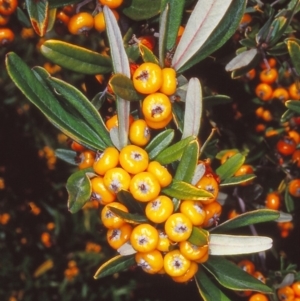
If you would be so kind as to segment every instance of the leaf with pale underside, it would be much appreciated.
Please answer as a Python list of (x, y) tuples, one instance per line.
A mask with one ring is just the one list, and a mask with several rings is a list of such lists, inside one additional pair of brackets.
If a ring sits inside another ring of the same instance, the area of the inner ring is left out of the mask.
[(233, 0), (199, 0), (194, 8), (188, 21), (182, 36), (174, 54), (172, 61), (172, 65), (175, 70), (179, 70), (186, 62), (193, 57), (209, 37), (224, 16), (232, 1)]
[(210, 235), (209, 249), (211, 255), (232, 255), (247, 254), (264, 251), (270, 249), (272, 246), (272, 239), (268, 237), (260, 236), (240, 236), (236, 235), (214, 234)]
[(256, 48), (252, 48), (254, 49), (247, 50), (239, 54), (235, 57), (225, 66), (225, 70), (228, 71), (233, 71), (237, 69), (239, 69), (250, 64), (255, 58), (255, 57), (260, 54)]
[(189, 81), (187, 91), (185, 103), (184, 123), (183, 130), (182, 139), (183, 139), (189, 136), (198, 136), (200, 128), (201, 119), (202, 113), (202, 90), (200, 82), (197, 78), (191, 78)]
[[(129, 61), (125, 49), (124, 49), (122, 36), (116, 19), (114, 15), (110, 9), (105, 5), (103, 9), (105, 20), (106, 26), (106, 30), (109, 42), (111, 58), (112, 58), (113, 69), (115, 73), (120, 73), (130, 78), (130, 72)], [(130, 102), (127, 101), (119, 97), (116, 97), (117, 105), (118, 125), (118, 136), (119, 140), (120, 148), (122, 148), (127, 145), (128, 141), (129, 118), (130, 110)]]

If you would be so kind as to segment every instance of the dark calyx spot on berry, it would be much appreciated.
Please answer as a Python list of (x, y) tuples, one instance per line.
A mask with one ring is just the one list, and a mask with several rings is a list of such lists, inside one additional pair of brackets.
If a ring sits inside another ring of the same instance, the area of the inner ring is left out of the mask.
[(151, 111), (151, 115), (152, 117), (156, 115), (156, 114), (160, 114), (163, 113), (163, 108), (161, 106), (157, 106)]
[(143, 70), (140, 74), (141, 75), (139, 75), (134, 79), (139, 80), (145, 81), (148, 80), (149, 76), (149, 72), (147, 70)]

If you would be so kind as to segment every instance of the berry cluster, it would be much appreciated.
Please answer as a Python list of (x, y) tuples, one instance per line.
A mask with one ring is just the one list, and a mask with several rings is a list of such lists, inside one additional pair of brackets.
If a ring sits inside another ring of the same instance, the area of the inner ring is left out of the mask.
[[(197, 263), (205, 262), (208, 258), (208, 239), (200, 246), (196, 246), (188, 241), (194, 227), (206, 228), (216, 224), (223, 208), (216, 200), (219, 189), (219, 180), (206, 161), (202, 163), (206, 165), (206, 172), (194, 186), (213, 193), (214, 198), (205, 204), (200, 201), (182, 200), (177, 210), (171, 198), (161, 193), (161, 189), (169, 185), (172, 180), (172, 176), (168, 169), (156, 161), (149, 161), (148, 154), (140, 145), (146, 145), (149, 140), (150, 130), (143, 119), (133, 120), (130, 126), (129, 135), (131, 142), (137, 141), (139, 145), (131, 144), (126, 146), (120, 151), (113, 147), (108, 147), (102, 152), (95, 153), (87, 150), (76, 142), (72, 142), (72, 148), (85, 158), (79, 165), (80, 168), (92, 166), (95, 174), (90, 180), (92, 189), (91, 200), (97, 200), (103, 207), (101, 211), (101, 219), (103, 224), (107, 229), (107, 240), (110, 246), (117, 250), (125, 246), (133, 249), (137, 263), (146, 272), (152, 274), (165, 272), (178, 282), (184, 282), (192, 278), (197, 271), (198, 267)], [(118, 200), (117, 193), (121, 191), (129, 191), (134, 200), (143, 208), (145, 217), (142, 223), (136, 224), (126, 219), (126, 213), (130, 214), (128, 208)], [(117, 118), (113, 117), (106, 122), (113, 127), (117, 125)]]

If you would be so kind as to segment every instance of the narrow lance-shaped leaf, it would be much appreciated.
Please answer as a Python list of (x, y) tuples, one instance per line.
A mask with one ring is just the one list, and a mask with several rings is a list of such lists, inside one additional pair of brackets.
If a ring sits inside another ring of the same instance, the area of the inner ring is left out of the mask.
[(182, 138), (183, 139), (189, 136), (198, 136), (200, 128), (201, 119), (202, 113), (202, 91), (200, 81), (196, 78), (191, 78), (188, 84), (187, 92), (186, 96), (185, 105), (184, 122)]
[[(36, 77), (53, 96), (53, 97), (58, 98), (54, 101), (52, 100), (47, 108), (48, 111), (57, 111), (58, 118), (69, 126), (72, 125), (72, 130), (77, 132), (79, 134), (77, 138), (73, 139), (83, 145), (88, 147), (97, 145), (96, 149), (102, 150), (111, 144), (106, 128), (98, 112), (84, 95), (74, 87), (60, 80), (51, 77), (49, 73), (43, 67), (33, 67), (33, 71)], [(92, 143), (85, 143), (87, 138), (91, 140)], [(104, 139), (106, 138), (107, 145), (102, 138), (102, 134)], [(45, 111), (44, 114), (48, 117)], [(50, 120), (53, 124), (53, 120)], [(102, 128), (100, 127), (102, 122)], [(67, 134), (71, 138), (73, 137)]]
[(224, 186), (237, 185), (243, 183), (248, 182), (254, 179), (257, 176), (254, 174), (245, 174), (247, 175), (236, 176), (223, 180), (221, 184), (219, 185), (223, 187)]
[(228, 220), (214, 228), (209, 231), (212, 233), (222, 233), (242, 227), (247, 226), (258, 223), (272, 221), (278, 218), (279, 216), (279, 212), (275, 210), (265, 209), (258, 209), (260, 210), (256, 210), (244, 213), (232, 219)]
[(207, 57), (218, 49), (229, 39), (230, 39), (238, 27), (242, 17), (245, 11), (246, 3), (248, 1), (242, 0), (234, 0), (231, 4), (226, 13), (220, 22), (209, 37), (201, 47), (190, 60), (181, 67), (178, 71), (180, 73), (190, 68)]
[(235, 57), (226, 65), (225, 70), (228, 71), (233, 71), (237, 69), (241, 68), (250, 64), (258, 54), (259, 54), (257, 49), (256, 48), (252, 48), (254, 49), (247, 50), (239, 54)]
[(174, 138), (174, 130), (172, 129), (168, 129), (164, 131), (159, 133), (158, 135), (153, 138), (145, 148), (145, 149), (147, 152), (150, 160), (151, 160), (157, 156), (160, 152), (170, 145)]
[[(106, 24), (106, 29), (109, 41), (111, 55), (112, 59), (113, 67), (115, 73), (120, 73), (130, 78), (130, 72), (129, 61), (123, 45), (123, 42), (121, 33), (115, 17), (111, 10), (105, 5), (103, 10)], [(127, 145), (128, 139), (129, 120), (130, 106), (130, 102), (127, 101), (117, 96), (117, 102), (118, 128), (119, 141), (121, 148)]]
[(233, 263), (222, 257), (218, 256), (210, 256), (208, 261), (203, 264), (206, 270), (213, 275), (218, 282), (223, 286), (230, 289), (235, 290), (243, 291), (248, 290), (252, 290), (261, 292), (266, 293), (272, 293), (272, 289), (267, 286), (260, 281), (243, 270)]
[(68, 208), (71, 213), (75, 213), (79, 211), (85, 204), (90, 199), (91, 193), (92, 192), (90, 180), (87, 174), (89, 172), (93, 171), (90, 167), (89, 169), (81, 170), (74, 173), (70, 176), (67, 182), (66, 187), (69, 196), (68, 199)]
[(288, 111), (290, 110), (299, 114), (300, 114), (300, 104), (298, 100), (289, 100), (285, 102), (285, 106), (289, 109)]
[(176, 170), (176, 172), (174, 176), (174, 179), (184, 181), (190, 184), (193, 178), (197, 163), (199, 155), (199, 145), (198, 141), (194, 140), (187, 145), (183, 153), (182, 157)]
[(111, 211), (116, 215), (120, 217), (125, 221), (128, 223), (138, 224), (145, 223), (149, 223), (149, 220), (143, 215), (124, 212), (124, 211), (117, 208), (111, 207), (109, 207), (110, 211)]
[(179, 27), (181, 24), (183, 12), (185, 4), (186, 1), (178, 0), (163, 0), (162, 2), (162, 6), (165, 7), (166, 3), (166, 1), (169, 5), (169, 15), (167, 23), (166, 42), (166, 48), (167, 50), (171, 50), (175, 45), (176, 40)]
[(37, 69), (44, 73), (41, 78), (36, 71), (34, 72), (14, 53), (8, 53), (6, 59), (7, 72), (16, 85), (33, 104), (47, 117), (50, 122), (62, 131), (65, 135), (78, 142), (93, 149), (101, 149), (104, 145), (98, 143), (98, 136), (84, 123), (79, 123), (78, 118), (65, 109), (58, 99), (59, 96), (54, 94), (54, 92), (48, 87), (47, 82), (43, 79), (48, 73), (43, 68)]
[(162, 192), (167, 195), (173, 198), (180, 199), (200, 200), (204, 202), (212, 199), (213, 195), (207, 191), (202, 189), (198, 189), (198, 188), (188, 183), (182, 181), (174, 180), (173, 180), (171, 184), (168, 186), (162, 189)]
[(205, 272), (205, 268), (204, 270), (200, 265), (197, 274), (196, 272), (195, 279), (200, 294), (204, 300), (205, 301), (217, 301), (215, 300), (222, 301), (231, 301), (212, 281), (207, 275)]
[(291, 58), (293, 65), (295, 68), (298, 74), (300, 74), (300, 41), (298, 40), (288, 40), (287, 43), (289, 54)]
[(233, 0), (198, 0), (186, 25), (185, 29), (178, 45), (175, 52), (174, 56), (172, 60), (172, 65), (175, 70), (177, 70), (183, 66), (200, 48), (208, 38), (213, 31), (221, 20), (225, 14), (232, 1)]
[(102, 55), (98, 53), (82, 47), (61, 41), (55, 40), (48, 40), (43, 43), (41, 47), (41, 51), (43, 55), (54, 63), (73, 71), (85, 74), (103, 74), (108, 73), (112, 71), (112, 63), (110, 58), (106, 56)]
[(100, 267), (96, 272), (94, 276), (95, 279), (99, 279), (116, 273), (119, 272), (123, 271), (136, 264), (134, 255), (130, 255), (126, 256), (119, 255), (112, 258), (100, 266)]
[(139, 50), (142, 58), (144, 62), (149, 62), (160, 65), (159, 64), (159, 61), (157, 57), (155, 55), (149, 48), (145, 46), (141, 43), (139, 45)]
[(72, 105), (81, 114), (83, 121), (91, 127), (98, 135), (98, 140), (103, 142), (107, 146), (111, 146), (112, 144), (106, 127), (99, 113), (91, 103), (85, 96), (83, 93), (73, 86), (59, 79), (53, 77), (49, 77), (48, 81), (52, 87)]
[(183, 153), (185, 148), (191, 141), (195, 140), (195, 136), (190, 136), (166, 148), (159, 153), (154, 159), (164, 165), (169, 164), (176, 161), (181, 159)]
[(226, 179), (234, 175), (237, 170), (241, 167), (245, 160), (245, 158), (242, 154), (238, 153), (228, 159), (226, 162), (216, 169), (216, 173), (220, 178), (222, 180)]
[(26, 0), (26, 8), (28, 12), (32, 26), (36, 33), (40, 36), (44, 36), (47, 30), (49, 14), (48, 15), (49, 9), (49, 4), (48, 0), (40, 1), (38, 1)]
[(57, 10), (56, 8), (51, 8), (53, 9), (49, 9), (49, 12), (48, 23), (46, 31), (48, 32), (52, 30), (56, 20)]
[(163, 67), (165, 66), (165, 55), (166, 51), (165, 51), (167, 39), (167, 28), (169, 13), (169, 6), (168, 3), (160, 15), (159, 32), (159, 43), (158, 47), (159, 59), (160, 66)]
[(268, 237), (260, 236), (241, 236), (235, 235), (215, 234), (211, 234), (209, 244), (210, 255), (231, 255), (248, 254), (257, 252), (261, 252), (270, 249), (272, 246), (272, 239)]

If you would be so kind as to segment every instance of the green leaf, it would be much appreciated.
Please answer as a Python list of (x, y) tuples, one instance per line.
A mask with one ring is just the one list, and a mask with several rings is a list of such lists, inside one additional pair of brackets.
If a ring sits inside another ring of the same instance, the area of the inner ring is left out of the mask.
[(166, 6), (167, 3), (169, 7), (167, 26), (166, 31), (166, 48), (167, 50), (171, 50), (175, 45), (175, 43), (177, 39), (177, 35), (181, 22), (185, 4), (185, 1), (179, 0), (162, 0), (162, 6), (164, 10)]
[(98, 279), (123, 271), (136, 264), (134, 255), (130, 255), (126, 256), (119, 255), (112, 258), (108, 261), (101, 265), (99, 269), (95, 272), (94, 279)]
[(272, 239), (268, 237), (260, 236), (247, 236), (235, 235), (215, 234), (211, 234), (209, 244), (209, 249), (210, 255), (235, 255), (248, 254), (265, 251), (272, 247)]
[(85, 74), (91, 74), (91, 75), (108, 73), (112, 71), (112, 66), (111, 59), (108, 57), (82, 47), (65, 42), (56, 40), (48, 40), (43, 43), (41, 47), (41, 51), (43, 55), (54, 63), (73, 71)]
[(284, 114), (281, 117), (280, 122), (283, 123), (289, 121), (295, 114), (295, 112), (293, 110), (289, 109), (287, 110), (286, 110)]
[(183, 153), (182, 157), (176, 170), (176, 172), (174, 176), (174, 179), (187, 182), (187, 183), (191, 183), (191, 182), (193, 178), (198, 160), (199, 154), (199, 145), (198, 141), (194, 140), (187, 145)]
[(191, 78), (188, 83), (187, 91), (186, 95), (185, 104), (185, 108), (184, 119), (182, 139), (183, 139), (189, 136), (198, 136), (200, 129), (200, 125), (202, 113), (202, 90), (200, 82), (197, 78)]
[(176, 161), (181, 159), (183, 153), (186, 146), (192, 141), (196, 139), (195, 137), (191, 136), (190, 136), (166, 148), (159, 153), (155, 158), (155, 160), (162, 164), (162, 165), (169, 164)]
[(125, 0), (122, 6), (122, 11), (126, 16), (135, 21), (139, 21), (149, 19), (159, 14), (161, 6), (161, 0), (153, 0), (149, 1), (139, 0)]
[(212, 199), (213, 195), (207, 191), (202, 189), (198, 189), (198, 188), (188, 183), (182, 181), (174, 180), (173, 180), (171, 184), (168, 186), (162, 189), (162, 192), (167, 195), (173, 198), (182, 199), (196, 200), (200, 200), (204, 202)]
[(286, 43), (284, 42), (279, 42), (279, 43), (275, 45), (271, 48), (270, 48), (265, 52), (271, 56), (279, 56), (284, 55), (288, 53), (288, 49)]
[(248, 65), (254, 60), (259, 53), (257, 49), (255, 48), (251, 48), (253, 49), (247, 50), (239, 54), (235, 57), (225, 66), (225, 70), (228, 71), (233, 71), (237, 69), (239, 69)]
[(247, 174), (245, 175), (237, 176), (225, 179), (225, 181), (224, 179), (220, 185), (220, 186), (224, 187), (223, 186), (237, 185), (242, 183), (247, 182), (255, 178), (257, 176), (254, 174)]
[(40, 1), (25, 0), (26, 6), (26, 8), (28, 12), (32, 26), (36, 33), (40, 36), (44, 36), (47, 30), (48, 20), (49, 4), (48, 0)]
[(247, 47), (248, 48), (254, 48), (256, 47), (256, 43), (255, 40), (248, 38), (246, 38), (239, 41), (239, 43), (243, 46)]
[(126, 206), (129, 211), (130, 212), (134, 213), (143, 214), (145, 213), (145, 210), (143, 204), (135, 199), (133, 197), (130, 192), (129, 192), (125, 190), (122, 190), (117, 193), (117, 198), (120, 202)]
[(37, 72), (33, 72), (15, 53), (8, 53), (6, 59), (6, 66), (9, 75), (16, 85), (24, 94), (47, 118), (50, 122), (62, 131), (65, 135), (78, 142), (95, 150), (103, 147), (102, 143), (98, 143), (98, 135), (93, 132), (86, 124), (78, 122), (78, 118), (73, 114), (74, 110), (70, 111), (70, 107), (63, 107), (64, 104), (59, 101), (59, 96), (54, 94), (43, 79), (48, 73), (42, 68), (36, 70), (41, 71), (38, 73), (44, 73), (43, 78), (41, 78)]
[(116, 74), (110, 79), (109, 83), (114, 93), (121, 98), (128, 101), (138, 101), (144, 98), (144, 96), (140, 95), (136, 90), (134, 87), (132, 80), (126, 76), (122, 74)]
[(209, 96), (203, 97), (203, 106), (204, 104), (205, 108), (209, 108), (214, 106), (216, 105), (227, 104), (231, 102), (232, 102), (232, 98), (226, 95), (211, 95), (213, 96)]
[(297, 100), (289, 100), (285, 102), (286, 107), (290, 110), (299, 114), (300, 114), (300, 102)]
[(248, 290), (252, 290), (257, 291), (264, 293), (272, 293), (272, 289), (267, 286), (260, 281), (249, 274), (243, 270), (233, 263), (220, 256), (210, 256), (207, 262), (206, 261), (203, 265), (208, 272), (210, 272), (221, 285), (227, 288), (240, 291)]
[(295, 208), (294, 200), (292, 196), (290, 194), (288, 190), (288, 186), (285, 190), (284, 197), (284, 202), (288, 213), (294, 212)]
[(52, 8), (50, 9), (49, 10), (48, 23), (47, 27), (46, 32), (48, 32), (52, 30), (55, 24), (57, 12), (57, 9), (56, 8)]
[(273, 18), (273, 13), (268, 20), (266, 22), (260, 29), (259, 31), (256, 35), (255, 39), (257, 44), (260, 44), (266, 41), (267, 37), (269, 36), (270, 28)]
[(288, 50), (294, 67), (295, 67), (297, 73), (300, 74), (300, 41), (296, 40), (288, 40), (287, 43)]
[[(183, 108), (180, 103), (174, 102), (172, 105), (173, 120), (176, 125), (178, 130), (182, 133), (184, 124), (184, 112)], [(177, 89), (177, 91), (176, 94), (178, 91)], [(182, 97), (181, 99), (183, 99)]]
[(25, 14), (25, 13), (18, 5), (16, 12), (17, 18), (19, 22), (20, 22), (22, 26), (26, 28), (30, 28), (31, 27), (31, 23), (29, 19), (27, 14)]
[(62, 7), (72, 4), (80, 2), (80, 0), (48, 0), (49, 2), (50, 7), (53, 8), (58, 7)]
[(139, 214), (133, 213), (128, 213), (121, 210), (117, 208), (111, 207), (108, 204), (110, 211), (111, 211), (118, 216), (128, 223), (139, 224), (145, 223), (149, 223), (149, 220), (144, 216)]
[(194, 56), (201, 47), (203, 45), (220, 22), (224, 16), (226, 12), (232, 1), (233, 0), (216, 0), (212, 1), (202, 0), (198, 0), (189, 18), (182, 36), (174, 54), (172, 61), (173, 68), (177, 71), (184, 66), (185, 63)]
[(237, 170), (242, 166), (245, 160), (245, 158), (242, 154), (238, 153), (229, 158), (226, 162), (216, 169), (216, 173), (220, 178), (222, 180), (229, 178), (234, 175)]
[[(224, 2), (222, 1), (213, 1), (217, 8), (221, 9), (223, 13), (218, 13), (218, 18), (211, 23), (211, 19), (210, 18), (203, 20), (203, 21), (206, 26), (206, 22), (211, 25), (206, 28), (214, 31), (210, 32), (208, 37), (204, 37), (199, 36), (200, 44), (195, 38), (195, 44), (197, 44), (197, 48), (192, 57), (187, 61), (183, 64), (181, 62), (181, 67), (177, 69), (180, 74), (202, 60), (222, 46), (233, 34), (237, 28), (245, 10), (246, 0), (236, 0), (232, 1), (226, 12), (225, 8), (229, 1)], [(184, 43), (190, 44), (189, 36), (193, 31), (193, 29), (191, 28), (189, 34), (186, 34), (187, 38), (183, 40), (187, 27), (186, 27), (183, 35), (179, 43), (184, 47)], [(195, 31), (199, 22), (201, 14), (198, 16), (196, 11), (193, 9), (194, 18), (193, 16), (194, 21), (189, 25), (192, 27), (195, 25), (192, 23), (196, 23), (196, 26), (194, 30)], [(201, 0), (203, 1), (198, 1), (197, 8), (202, 11), (203, 2), (205, 2), (205, 7), (213, 2), (211, 1)], [(212, 15), (211, 18), (215, 18)], [(198, 37), (198, 31), (197, 34)]]
[(144, 45), (140, 43), (139, 46), (139, 50), (142, 58), (144, 62), (149, 62), (154, 63), (159, 65), (159, 63), (158, 59), (155, 55), (149, 48)]
[(87, 173), (91, 172), (93, 171), (92, 167), (87, 169), (81, 170), (74, 173), (68, 178), (67, 182), (66, 187), (68, 194), (68, 208), (71, 213), (75, 213), (79, 211), (89, 200), (92, 192), (91, 183)]
[(196, 273), (195, 278), (196, 283), (200, 294), (204, 300), (205, 301), (217, 301), (215, 300), (222, 301), (231, 301), (211, 280), (207, 275), (205, 272), (205, 269), (204, 269), (199, 266), (198, 272)]
[[(129, 61), (125, 49), (124, 49), (122, 36), (116, 19), (112, 11), (105, 5), (103, 9), (106, 25), (106, 30), (109, 42), (111, 52), (111, 56), (113, 65), (113, 70), (115, 73), (119, 73), (130, 78), (130, 70)], [(122, 148), (127, 145), (128, 141), (129, 120), (130, 110), (130, 102), (121, 98), (117, 96), (116, 103), (117, 101), (118, 129), (118, 140), (120, 148)]]
[(209, 232), (203, 228), (193, 227), (192, 232), (189, 238), (188, 237), (188, 241), (192, 244), (196, 246), (204, 246), (208, 244), (209, 238)]
[(77, 155), (77, 153), (75, 151), (67, 149), (56, 149), (55, 152), (55, 156), (60, 159), (70, 164), (75, 165), (76, 165), (77, 167), (78, 163), (76, 163), (75, 159)]
[(165, 66), (166, 43), (168, 38), (167, 31), (168, 22), (169, 14), (169, 5), (166, 5), (166, 6), (162, 11), (160, 15), (159, 28), (159, 38), (158, 53), (160, 66), (163, 67)]
[(254, 224), (276, 220), (279, 216), (280, 215), (278, 211), (274, 210), (266, 209), (260, 209), (258, 210), (250, 211), (242, 214), (221, 224), (210, 230), (211, 233), (223, 233), (242, 227), (248, 226)]
[(147, 152), (150, 160), (152, 160), (162, 151), (167, 147), (168, 147), (173, 140), (174, 138), (174, 130), (172, 129), (168, 129), (164, 131), (159, 133), (158, 135), (153, 138), (145, 148), (145, 149)]
[(73, 86), (59, 79), (49, 76), (47, 80), (57, 93), (62, 96), (70, 106), (72, 106), (76, 111), (80, 113), (80, 121), (85, 123), (87, 125), (97, 133), (98, 137), (98, 141), (103, 143), (102, 151), (106, 146), (112, 146), (112, 143), (110, 139), (109, 134), (101, 116), (97, 110), (85, 96), (83, 93)]

